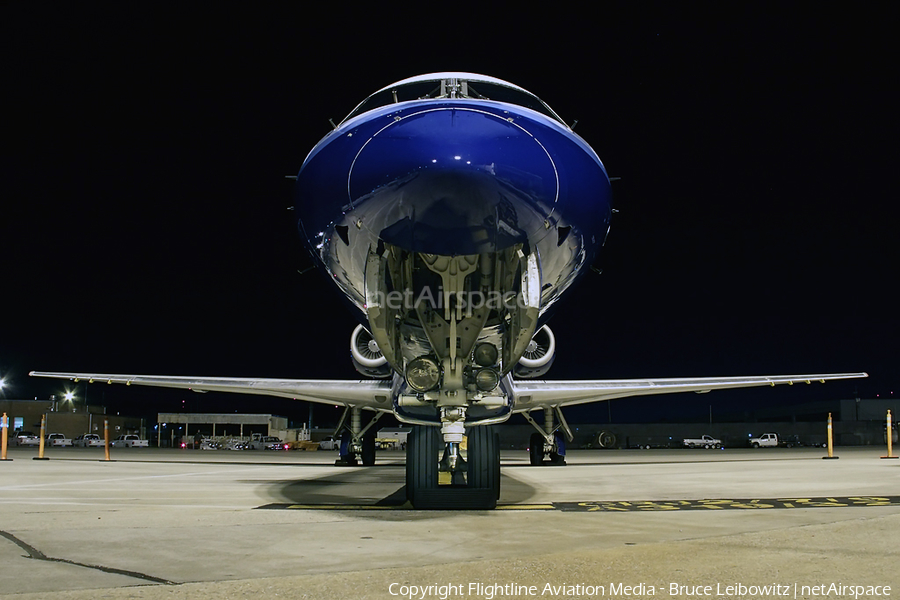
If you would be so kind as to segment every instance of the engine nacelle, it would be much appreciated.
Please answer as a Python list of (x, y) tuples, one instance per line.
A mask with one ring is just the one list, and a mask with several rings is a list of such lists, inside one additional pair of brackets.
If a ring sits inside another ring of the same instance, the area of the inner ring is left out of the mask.
[(374, 378), (390, 378), (392, 370), (387, 360), (383, 355), (373, 337), (362, 325), (358, 325), (352, 333), (350, 341), (351, 359), (356, 370), (363, 375)]
[(555, 358), (556, 348), (555, 337), (549, 327), (545, 325), (535, 333), (514, 370), (515, 377), (527, 379), (540, 377), (546, 374), (551, 367)]

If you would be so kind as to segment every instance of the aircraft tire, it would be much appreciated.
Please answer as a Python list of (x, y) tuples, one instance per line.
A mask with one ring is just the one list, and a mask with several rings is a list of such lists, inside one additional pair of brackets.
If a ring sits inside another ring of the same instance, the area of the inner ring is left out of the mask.
[(565, 455), (565, 441), (561, 436), (557, 435), (555, 437), (554, 449), (549, 455), (551, 464), (557, 466), (563, 466), (566, 464)]
[(406, 484), (405, 489), (407, 501), (411, 503), (413, 502), (413, 478), (412, 474), (415, 466), (414, 456), (416, 444), (416, 434), (415, 429), (408, 434), (405, 451), (406, 453), (405, 476)]
[(362, 464), (365, 466), (374, 466), (376, 459), (376, 442), (374, 433), (366, 433), (363, 437), (361, 456)]
[(468, 487), (474, 489), (487, 489), (493, 491), (489, 496), (493, 499), (485, 506), (475, 506), (471, 508), (494, 509), (500, 493), (500, 478), (499, 435), (491, 425), (470, 428), (467, 441), (468, 453)]
[(441, 448), (441, 435), (440, 428), (432, 426), (415, 426), (409, 436), (407, 446), (407, 467), (406, 471), (407, 489), (407, 497), (415, 508), (432, 508), (430, 498), (433, 494), (428, 493), (438, 490), (438, 454)]
[(543, 463), (544, 453), (544, 439), (542, 435), (536, 432), (531, 434), (530, 438), (529, 447), (530, 464), (533, 466), (539, 466)]
[(341, 435), (341, 442), (339, 458), (335, 464), (342, 466), (357, 466), (357, 458), (355, 454), (347, 452), (351, 439), (350, 431), (344, 430)]

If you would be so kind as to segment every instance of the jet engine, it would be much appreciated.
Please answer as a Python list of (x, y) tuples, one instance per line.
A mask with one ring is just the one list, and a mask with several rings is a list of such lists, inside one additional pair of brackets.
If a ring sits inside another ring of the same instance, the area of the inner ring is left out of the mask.
[(390, 365), (380, 350), (372, 335), (362, 325), (358, 325), (352, 333), (350, 341), (351, 359), (356, 370), (363, 375), (374, 378), (390, 378), (392, 371)]
[(556, 347), (554, 335), (548, 326), (544, 325), (533, 336), (521, 358), (515, 367), (514, 374), (517, 378), (527, 379), (540, 377), (546, 374), (552, 365), (555, 358)]

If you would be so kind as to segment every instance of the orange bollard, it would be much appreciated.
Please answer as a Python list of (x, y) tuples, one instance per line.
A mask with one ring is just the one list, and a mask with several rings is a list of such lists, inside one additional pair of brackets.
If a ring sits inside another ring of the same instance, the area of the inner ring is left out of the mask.
[(832, 415), (830, 412), (828, 415), (827, 428), (827, 451), (828, 455), (822, 458), (825, 459), (836, 459), (840, 458), (833, 455), (833, 428)]
[(42, 419), (41, 423), (39, 445), (39, 453), (38, 457), (34, 457), (33, 460), (49, 460), (44, 456), (46, 429), (46, 415), (42, 415)]
[(892, 417), (891, 412), (889, 409), (887, 412), (886, 430), (887, 446), (888, 451), (886, 456), (880, 457), (883, 459), (895, 459), (899, 457), (893, 456), (892, 451), (892, 436), (893, 432), (892, 427)]
[(104, 419), (104, 437), (105, 457), (105, 461), (110, 461), (109, 443), (109, 434), (108, 419)]
[(3, 413), (0, 422), (0, 429), (2, 429), (2, 433), (0, 433), (0, 460), (4, 461), (8, 461), (7, 455), (8, 439), (8, 417), (6, 413)]

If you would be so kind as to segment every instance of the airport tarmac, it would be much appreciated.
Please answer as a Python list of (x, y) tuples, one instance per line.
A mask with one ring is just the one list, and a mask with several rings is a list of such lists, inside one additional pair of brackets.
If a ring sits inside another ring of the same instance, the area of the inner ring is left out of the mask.
[(48, 448), (48, 461), (37, 461), (35, 448), (10, 448), (9, 461), (0, 463), (0, 596), (27, 599), (164, 598), (525, 598), (770, 597), (782, 591), (752, 586), (784, 585), (792, 598), (855, 597), (848, 585), (873, 586), (857, 598), (900, 595), (900, 460), (880, 460), (884, 448), (836, 448), (837, 460), (822, 460), (825, 449), (623, 450), (571, 450), (566, 467), (530, 467), (526, 451), (503, 452), (500, 507), (492, 512), (417, 511), (404, 504), (404, 453), (381, 451), (375, 467), (336, 467), (333, 452), (292, 452), (113, 449), (111, 462), (102, 461), (103, 449)]

